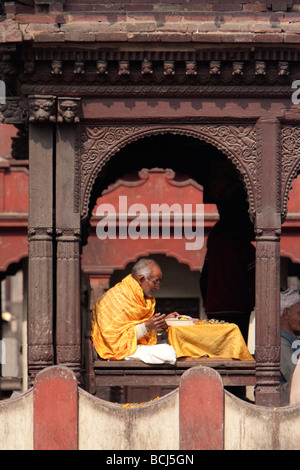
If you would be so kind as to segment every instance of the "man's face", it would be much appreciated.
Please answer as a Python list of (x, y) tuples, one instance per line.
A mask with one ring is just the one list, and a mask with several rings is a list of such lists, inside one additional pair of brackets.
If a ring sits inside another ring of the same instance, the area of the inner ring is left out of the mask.
[(160, 269), (158, 265), (153, 265), (151, 272), (149, 276), (150, 277), (142, 277), (139, 282), (140, 285), (146, 298), (150, 298), (154, 296), (155, 292), (159, 290), (162, 278), (162, 274)]
[(300, 301), (287, 309), (287, 319), (290, 331), (292, 333), (297, 336), (299, 336), (300, 334)]

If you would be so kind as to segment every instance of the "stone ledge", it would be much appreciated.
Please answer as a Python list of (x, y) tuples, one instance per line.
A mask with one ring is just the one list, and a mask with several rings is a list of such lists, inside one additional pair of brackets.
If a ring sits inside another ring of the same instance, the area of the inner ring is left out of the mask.
[[(43, 42), (95, 42), (99, 41), (114, 42), (141, 41), (150, 42), (202, 42), (241, 43), (245, 42), (254, 43), (299, 43), (300, 27), (299, 16), (279, 14), (263, 14), (263, 18), (259, 17), (256, 22), (253, 18), (245, 17), (233, 17), (229, 20), (228, 14), (218, 18), (208, 15), (205, 21), (200, 19), (202, 15), (195, 17), (199, 21), (187, 21), (183, 18), (179, 21), (159, 22), (152, 19), (147, 22), (145, 18), (141, 21), (135, 21), (127, 15), (125, 21), (109, 22), (103, 18), (92, 22), (93, 17), (87, 16), (83, 22), (83, 15), (78, 17), (71, 15), (52, 16), (52, 23), (49, 16), (36, 15), (33, 23), (31, 20), (33, 15), (22, 15), (22, 22), (7, 20), (0, 23), (0, 43), (28, 41)], [(27, 16), (28, 23), (24, 21)], [(40, 23), (36, 22), (39, 17)]]
[[(102, 41), (109, 42), (133, 42), (136, 40), (138, 42), (189, 42), (252, 43), (268, 43), (272, 44), (286, 42), (293, 43), (291, 42), (299, 43), (300, 39), (300, 32), (292, 31), (278, 30), (258, 32), (245, 29), (239, 30), (230, 30), (224, 31), (221, 29), (213, 31), (202, 31), (200, 26), (194, 25), (194, 31), (191, 25), (186, 26), (183, 31), (164, 28), (165, 30), (155, 29), (153, 24), (149, 25), (149, 30), (144, 23), (141, 29), (137, 23), (132, 29), (128, 24), (122, 29), (116, 29), (110, 25), (85, 25), (81, 28), (78, 24), (73, 23), (60, 28), (53, 26), (53, 28), (41, 27), (46, 25), (40, 25), (36, 28), (31, 25), (22, 25), (15, 35), (10, 34), (10, 41), (13, 42), (24, 40), (32, 40), (35, 42), (94, 42)], [(7, 33), (2, 35), (0, 29), (0, 43), (9, 42)]]

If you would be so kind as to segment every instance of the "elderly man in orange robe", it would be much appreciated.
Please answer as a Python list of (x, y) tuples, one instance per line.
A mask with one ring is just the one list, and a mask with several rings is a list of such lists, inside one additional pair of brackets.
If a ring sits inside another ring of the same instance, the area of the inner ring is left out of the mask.
[(131, 273), (100, 297), (93, 306), (92, 319), (92, 330), (91, 335), (94, 347), (99, 356), (104, 359), (117, 360), (136, 358), (148, 363), (160, 363), (167, 362), (172, 364), (176, 363), (176, 352), (170, 344), (157, 344), (156, 330), (167, 328), (165, 318), (177, 316), (176, 312), (167, 315), (155, 312), (155, 292), (159, 290), (162, 277), (162, 273), (158, 264), (153, 259), (143, 258), (134, 265)]

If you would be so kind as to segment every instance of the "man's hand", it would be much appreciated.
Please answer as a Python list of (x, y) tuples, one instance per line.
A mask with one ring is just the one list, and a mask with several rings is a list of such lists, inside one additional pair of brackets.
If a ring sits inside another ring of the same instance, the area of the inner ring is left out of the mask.
[(178, 312), (173, 312), (167, 315), (159, 313), (154, 314), (150, 319), (145, 322), (146, 327), (148, 331), (152, 329), (157, 330), (161, 329), (165, 329), (168, 327), (165, 321), (165, 319), (172, 318), (179, 316)]
[(165, 328), (166, 323), (165, 322), (166, 315), (164, 314), (159, 313), (155, 313), (150, 319), (145, 322), (146, 327), (148, 331), (152, 330), (152, 329), (156, 330), (160, 329)]

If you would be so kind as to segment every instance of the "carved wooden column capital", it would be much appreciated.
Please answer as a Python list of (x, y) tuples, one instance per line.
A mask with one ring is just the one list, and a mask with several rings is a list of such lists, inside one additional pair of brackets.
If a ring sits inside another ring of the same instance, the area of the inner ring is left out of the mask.
[(272, 241), (280, 241), (281, 229), (279, 228), (257, 228), (255, 229), (256, 241), (264, 242)]
[(80, 123), (80, 98), (58, 97), (58, 114), (57, 121), (60, 123), (64, 122), (69, 124), (76, 123)]
[(29, 253), (29, 258), (51, 258), (52, 260), (53, 254), (53, 249), (52, 244), (53, 236), (53, 231), (52, 227), (45, 228), (37, 227), (28, 227)]
[(81, 235), (79, 229), (56, 229), (57, 253), (57, 259), (80, 259), (80, 247)]
[[(28, 103), (29, 123), (33, 124), (40, 123), (53, 123), (57, 122), (60, 123), (75, 124), (80, 122), (80, 105), (81, 99), (72, 97), (57, 97), (50, 95), (30, 95), (28, 98)], [(59, 73), (58, 65), (52, 64), (53, 68), (52, 72), (55, 74)], [(18, 115), (21, 113), (18, 110)], [(4, 112), (4, 118), (5, 116), (5, 110)]]
[(56, 122), (56, 104), (55, 97), (51, 95), (31, 95), (28, 97), (29, 113), (29, 123), (52, 123)]

